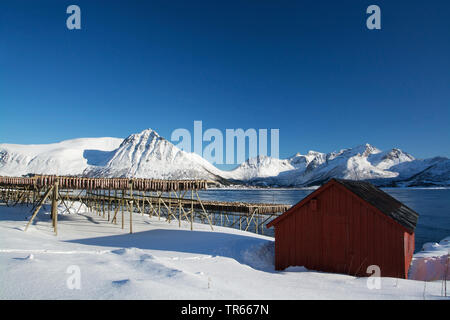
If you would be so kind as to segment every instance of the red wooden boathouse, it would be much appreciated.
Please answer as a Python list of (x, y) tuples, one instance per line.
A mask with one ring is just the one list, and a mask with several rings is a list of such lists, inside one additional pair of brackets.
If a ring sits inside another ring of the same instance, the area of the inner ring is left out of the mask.
[(407, 278), (409, 268), (414, 250), (414, 232), (418, 218), (417, 213), (386, 193), (367, 182), (332, 179), (292, 207), (282, 215), (269, 223), (267, 227), (275, 226), (275, 269), (281, 270), (291, 266), (304, 266), (308, 269), (348, 274), (358, 276), (370, 276), (366, 273), (368, 265), (379, 265), (383, 277)]

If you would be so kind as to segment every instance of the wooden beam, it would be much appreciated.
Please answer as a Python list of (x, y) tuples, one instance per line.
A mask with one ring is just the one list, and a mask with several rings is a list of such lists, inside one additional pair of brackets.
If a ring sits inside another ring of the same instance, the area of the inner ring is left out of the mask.
[(27, 225), (26, 226), (24, 231), (28, 231), (27, 230), (29, 226), (32, 222), (41, 208), (45, 201), (48, 197), (49, 196), (51, 191), (53, 190), (53, 186), (50, 186), (44, 195), (36, 208), (33, 213)]
[(58, 180), (54, 183), (53, 190), (52, 203), (51, 212), (52, 216), (53, 224), (55, 235), (57, 235), (57, 224), (58, 212), (57, 208), (58, 204), (58, 198), (59, 192), (58, 190), (59, 186), (59, 182)]

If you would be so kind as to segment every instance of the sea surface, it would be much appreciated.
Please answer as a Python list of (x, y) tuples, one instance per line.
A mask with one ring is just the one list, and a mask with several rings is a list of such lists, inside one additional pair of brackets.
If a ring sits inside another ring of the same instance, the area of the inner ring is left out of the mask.
[[(384, 188), (383, 190), (409, 207), (419, 213), (419, 218), (415, 233), (415, 244), (416, 252), (421, 250), (424, 243), (431, 242), (437, 242), (450, 235), (450, 189), (446, 188)], [(199, 192), (200, 198), (206, 200), (235, 201), (264, 203), (274, 203), (295, 204), (316, 189), (213, 189)], [(268, 235), (273, 235), (273, 231), (268, 230), (264, 233)]]

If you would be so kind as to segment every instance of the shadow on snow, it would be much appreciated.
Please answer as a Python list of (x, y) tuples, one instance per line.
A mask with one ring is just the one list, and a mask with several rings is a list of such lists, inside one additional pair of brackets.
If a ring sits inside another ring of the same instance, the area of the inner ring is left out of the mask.
[(176, 230), (157, 229), (129, 234), (125, 234), (82, 239), (68, 240), (67, 242), (83, 244), (84, 245), (125, 248), (135, 248), (145, 250), (153, 250), (179, 252), (190, 254), (196, 254), (207, 255), (215, 257), (219, 256), (233, 259), (242, 264), (245, 264), (255, 269), (268, 272), (274, 272), (273, 257), (273, 241), (265, 240), (243, 235), (217, 232), (182, 230)]

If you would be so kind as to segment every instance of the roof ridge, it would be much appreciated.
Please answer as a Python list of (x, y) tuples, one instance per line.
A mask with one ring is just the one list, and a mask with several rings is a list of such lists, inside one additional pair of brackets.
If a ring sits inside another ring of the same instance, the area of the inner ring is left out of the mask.
[[(352, 180), (338, 179), (332, 178), (338, 183), (366, 202), (372, 205), (385, 215), (391, 218), (404, 227), (411, 231), (414, 231), (416, 226), (419, 215), (417, 212), (410, 208), (394, 197), (367, 181)], [(372, 190), (362, 190), (362, 185), (371, 189)]]
[(268, 223), (267, 227), (273, 226), (295, 211), (298, 207), (302, 206), (314, 197), (323, 192), (330, 186), (337, 184), (344, 188), (363, 201), (370, 205), (384, 215), (397, 223), (410, 232), (414, 232), (418, 220), (419, 214), (395, 198), (369, 182), (365, 181), (340, 179), (336, 178), (332, 178), (316, 190), (305, 197), (280, 216)]

